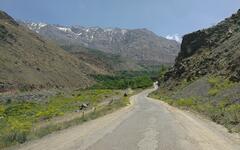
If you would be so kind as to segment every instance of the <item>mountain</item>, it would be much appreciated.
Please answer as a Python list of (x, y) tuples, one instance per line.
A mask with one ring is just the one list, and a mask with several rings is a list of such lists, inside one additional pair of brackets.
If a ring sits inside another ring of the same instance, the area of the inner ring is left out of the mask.
[(78, 59), (55, 44), (47, 41), (43, 39), (38, 35), (30, 30), (18, 24), (14, 19), (4, 12), (0, 10), (0, 79), (0, 90), (1, 92), (15, 89), (26, 90), (37, 88), (68, 87), (72, 87), (83, 88), (91, 85), (94, 81), (88, 77), (88, 74), (93, 74), (98, 73), (99, 67), (91, 67), (85, 62)]
[(167, 74), (165, 80), (170, 80), (174, 79), (177, 80), (186, 79), (190, 81), (203, 76), (208, 75), (219, 75), (228, 78), (232, 81), (240, 81), (240, 9), (237, 13), (226, 19), (215, 26), (185, 35), (183, 39), (180, 52), (177, 58), (174, 66)]
[(111, 28), (89, 27), (90, 28), (79, 26), (69, 26), (53, 25), (41, 23), (21, 22), (21, 23), (42, 36), (48, 39), (50, 39), (58, 43), (62, 46), (79, 46), (86, 47), (92, 49), (96, 49), (108, 54), (118, 55), (129, 60), (135, 61), (137, 64), (147, 66), (163, 64), (173, 64), (174, 61), (180, 48), (180, 44), (175, 41), (166, 39), (162, 37), (157, 36), (152, 32), (146, 29), (135, 29), (131, 30), (127, 29)]
[(136, 71), (145, 70), (147, 69), (139, 65), (134, 61), (133, 60), (122, 57), (119, 55), (110, 53), (106, 53), (102, 51), (94, 49), (92, 49), (76, 45), (64, 45), (66, 46), (61, 46), (62, 48), (76, 57), (85, 62), (91, 66), (96, 67), (100, 70), (102, 70), (101, 73), (102, 74), (112, 74), (121, 71)]

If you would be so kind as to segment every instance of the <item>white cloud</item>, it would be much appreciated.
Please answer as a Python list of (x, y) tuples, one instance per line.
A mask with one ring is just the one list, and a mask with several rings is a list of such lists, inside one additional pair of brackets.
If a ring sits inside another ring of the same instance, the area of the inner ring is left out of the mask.
[(166, 38), (170, 40), (174, 40), (180, 43), (182, 42), (182, 38), (179, 34), (175, 34), (173, 35), (167, 35)]

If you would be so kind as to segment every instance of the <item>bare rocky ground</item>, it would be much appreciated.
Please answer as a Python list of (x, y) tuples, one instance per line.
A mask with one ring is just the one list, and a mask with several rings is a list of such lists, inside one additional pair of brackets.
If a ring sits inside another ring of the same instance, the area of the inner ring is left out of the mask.
[(42, 101), (48, 99), (50, 97), (54, 96), (58, 94), (62, 94), (60, 93), (64, 92), (56, 89), (53, 89), (49, 90), (34, 90), (30, 92), (16, 92), (18, 91), (10, 92), (0, 93), (0, 102), (17, 101)]

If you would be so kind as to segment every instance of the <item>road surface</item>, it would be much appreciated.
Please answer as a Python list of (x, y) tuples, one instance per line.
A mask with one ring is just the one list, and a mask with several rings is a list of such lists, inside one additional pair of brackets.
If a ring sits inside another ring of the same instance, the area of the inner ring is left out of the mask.
[(226, 132), (224, 128), (212, 122), (202, 118), (189, 112), (182, 111), (176, 108), (170, 106), (162, 102), (145, 97), (154, 89), (149, 90), (146, 90), (132, 97), (132, 104), (116, 112), (78, 126), (73, 127), (47, 136), (39, 140), (22, 145), (19, 149), (22, 150), (96, 150), (240, 150), (240, 142), (239, 135), (232, 135)]

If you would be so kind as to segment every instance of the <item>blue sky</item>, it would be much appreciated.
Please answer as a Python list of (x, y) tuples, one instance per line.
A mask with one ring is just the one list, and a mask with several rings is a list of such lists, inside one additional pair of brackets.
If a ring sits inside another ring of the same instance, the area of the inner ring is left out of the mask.
[(39, 22), (44, 22), (54, 24), (73, 25), (92, 26), (109, 27), (132, 28), (147, 28), (160, 35), (164, 36), (177, 34), (182, 35), (199, 29), (208, 27), (216, 23), (229, 16), (240, 8), (240, 0), (0, 0), (0, 8), (8, 13), (15, 18), (25, 20)]

